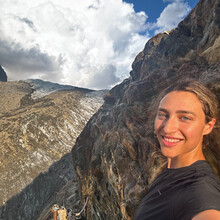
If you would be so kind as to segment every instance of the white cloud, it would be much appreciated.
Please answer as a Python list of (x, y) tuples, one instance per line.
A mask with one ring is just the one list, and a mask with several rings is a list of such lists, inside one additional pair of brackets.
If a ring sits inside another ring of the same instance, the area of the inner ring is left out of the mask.
[(167, 6), (160, 15), (160, 16), (155, 23), (148, 23), (148, 28), (155, 31), (154, 33), (156, 34), (165, 30), (169, 30), (168, 31), (176, 27), (180, 21), (184, 19), (184, 17), (188, 14), (191, 9), (188, 3), (184, 2), (184, 0), (164, 0), (164, 2), (173, 2), (167, 5)]
[(133, 60), (139, 51), (143, 49), (148, 37), (138, 34), (146, 29), (145, 24), (147, 17), (143, 12), (135, 13), (131, 4), (124, 3), (122, 0), (85, 0), (81, 1), (75, 0), (40, 0), (36, 1), (22, 0), (6, 0), (1, 3), (0, 14), (0, 64), (6, 69), (9, 80), (14, 80), (32, 78), (40, 78), (44, 80), (77, 86), (93, 88), (109, 88), (121, 80), (129, 75), (130, 67)]
[[(1, 2), (0, 13), (0, 63), (6, 71), (9, 80), (15, 80), (33, 78), (39, 78), (43, 80), (76, 86), (98, 89), (105, 88), (110, 88), (121, 81), (128, 76), (131, 69), (131, 65), (135, 57), (143, 48), (149, 37), (148, 31), (156, 33), (175, 28), (178, 24), (188, 13), (190, 9), (189, 5), (182, 0), (162, 0), (170, 3), (163, 11), (155, 23), (148, 23), (146, 26), (147, 15), (143, 12), (136, 13), (132, 5), (119, 0), (39, 0), (35, 1), (25, 0), (5, 0)], [(141, 32), (146, 34), (142, 36)]]
[(10, 45), (7, 41), (1, 41), (0, 39), (0, 63), (4, 65), (6, 67), (6, 71), (13, 74), (14, 81), (15, 80), (20, 80), (22, 76), (24, 78), (29, 78), (29, 74), (31, 73), (33, 78), (41, 78), (49, 73), (51, 77), (55, 75), (55, 77), (60, 70), (63, 62), (62, 57), (57, 57), (49, 56), (48, 54), (41, 52), (37, 46), (35, 46), (29, 49), (24, 49), (20, 44), (12, 42)]
[(116, 83), (120, 80), (116, 75), (116, 71), (117, 71), (116, 67), (113, 65), (111, 64), (109, 65), (102, 68), (104, 69), (97, 71), (97, 73), (88, 77), (87, 78), (87, 82), (89, 87), (93, 88), (104, 89), (108, 87), (110, 83), (111, 84), (114, 85)]

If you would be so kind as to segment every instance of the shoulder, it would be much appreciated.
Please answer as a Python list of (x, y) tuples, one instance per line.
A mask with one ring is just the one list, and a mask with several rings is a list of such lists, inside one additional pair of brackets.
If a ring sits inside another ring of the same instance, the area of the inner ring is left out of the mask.
[(220, 219), (220, 211), (214, 210), (207, 210), (202, 212), (201, 212), (194, 217), (193, 218), (192, 220), (208, 220), (206, 219), (213, 220)]
[[(174, 201), (173, 209), (175, 213), (175, 217), (178, 219), (186, 219), (186, 215), (187, 215), (189, 219), (192, 219), (192, 217), (206, 210), (219, 210), (220, 212), (220, 185), (219, 181), (215, 175), (216, 174), (213, 175), (212, 171), (208, 172), (208, 173), (203, 170), (199, 170), (194, 177), (188, 180), (187, 184), (184, 185), (179, 191), (175, 198), (176, 202)], [(185, 218), (180, 217), (184, 216)], [(197, 220), (201, 220), (199, 219), (194, 219)]]

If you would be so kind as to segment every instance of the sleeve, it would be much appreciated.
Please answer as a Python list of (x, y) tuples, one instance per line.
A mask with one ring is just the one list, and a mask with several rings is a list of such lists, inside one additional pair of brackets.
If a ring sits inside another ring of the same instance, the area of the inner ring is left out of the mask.
[(173, 211), (174, 219), (177, 220), (191, 220), (194, 216), (203, 211), (212, 209), (213, 210), (219, 210), (220, 212), (220, 186), (217, 184), (211, 184), (208, 182), (202, 181), (204, 182), (196, 182), (184, 187), (176, 196), (176, 197), (173, 202)]

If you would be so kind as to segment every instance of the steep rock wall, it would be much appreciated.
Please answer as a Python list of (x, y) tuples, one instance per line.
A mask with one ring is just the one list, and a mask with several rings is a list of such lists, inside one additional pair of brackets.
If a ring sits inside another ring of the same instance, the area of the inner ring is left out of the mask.
[[(83, 196), (88, 195), (90, 199), (88, 205), (86, 215), (88, 219), (96, 220), (111, 219), (132, 219), (137, 207), (147, 190), (149, 172), (151, 172), (150, 159), (150, 154), (156, 150), (156, 141), (153, 134), (153, 129), (150, 108), (159, 92), (169, 84), (181, 78), (191, 78), (196, 79), (209, 86), (216, 94), (220, 102), (220, 0), (201, 0), (186, 18), (179, 24), (177, 28), (172, 30), (169, 35), (162, 33), (158, 34), (148, 41), (143, 51), (139, 53), (132, 65), (132, 69), (130, 77), (114, 88), (105, 96), (105, 103), (93, 117), (86, 126), (81, 134), (78, 138), (72, 152), (73, 162)], [(220, 129), (216, 127), (219, 136)]]

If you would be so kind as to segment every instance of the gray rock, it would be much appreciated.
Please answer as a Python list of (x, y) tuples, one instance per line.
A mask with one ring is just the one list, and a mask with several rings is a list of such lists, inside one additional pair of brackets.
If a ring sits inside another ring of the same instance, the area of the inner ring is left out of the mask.
[(0, 81), (5, 82), (7, 82), (7, 77), (6, 73), (2, 67), (0, 65)]

